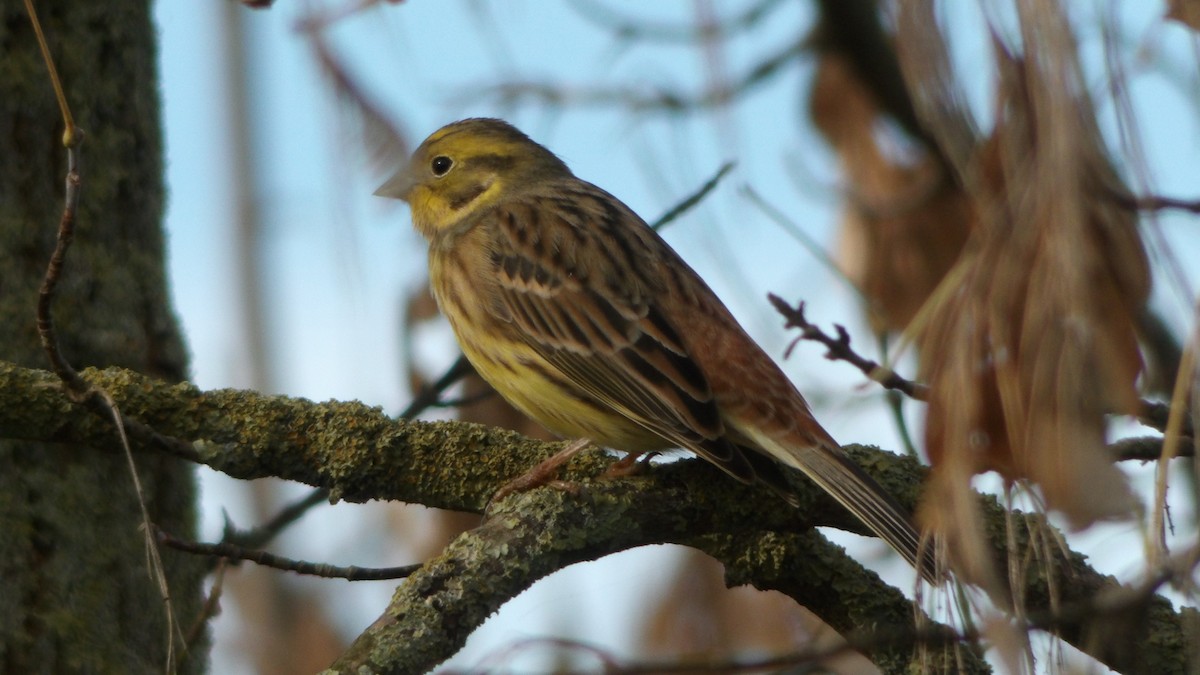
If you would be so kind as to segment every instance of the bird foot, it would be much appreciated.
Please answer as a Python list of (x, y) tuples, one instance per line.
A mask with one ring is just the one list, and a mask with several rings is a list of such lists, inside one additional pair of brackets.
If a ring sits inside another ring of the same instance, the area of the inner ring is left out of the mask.
[(587, 439), (579, 439), (570, 443), (562, 450), (538, 464), (525, 473), (513, 479), (501, 487), (492, 497), (490, 502), (495, 503), (515, 492), (522, 492), (543, 486), (549, 486), (577, 495), (581, 487), (576, 483), (556, 479), (561, 468), (574, 456), (591, 445), (591, 441)]
[(624, 457), (611, 464), (607, 471), (600, 477), (604, 479), (620, 478), (639, 475), (648, 469), (651, 459), (659, 454), (657, 451), (645, 453), (629, 453)]

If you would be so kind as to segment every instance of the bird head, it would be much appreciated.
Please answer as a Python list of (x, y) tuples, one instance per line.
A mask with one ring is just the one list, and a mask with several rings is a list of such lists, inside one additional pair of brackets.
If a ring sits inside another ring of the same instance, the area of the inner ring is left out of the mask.
[(572, 175), (565, 164), (548, 150), (505, 121), (487, 118), (473, 118), (452, 123), (433, 133), (415, 150), (409, 162), (379, 188), (375, 195), (400, 199), (409, 203), (416, 228), (432, 243), (451, 239), (475, 223), (475, 216), (504, 199), (513, 197), (542, 180)]

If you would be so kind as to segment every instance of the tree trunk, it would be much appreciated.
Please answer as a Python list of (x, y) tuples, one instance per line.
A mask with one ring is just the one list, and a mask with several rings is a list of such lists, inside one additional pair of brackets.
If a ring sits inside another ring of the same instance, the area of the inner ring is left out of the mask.
[[(178, 623), (172, 638), (163, 601), (148, 564), (137, 498), (125, 457), (84, 446), (0, 441), (0, 672), (160, 672), (169, 671), (168, 645), (172, 643), (181, 672), (203, 670), (208, 644), (203, 638), (181, 657), (181, 635), (198, 616), (204, 570), (201, 560), (164, 552), (173, 615)], [(186, 355), (169, 303), (164, 269), (162, 156), (155, 33), (149, 1), (129, 0), (94, 3), (59, 0), (36, 3), (76, 121), (85, 131), (81, 163), (82, 189), (74, 247), (69, 252), (53, 310), (64, 355), (74, 366), (120, 365), (162, 378), (179, 381), (186, 375)], [(46, 368), (34, 323), (37, 290), (53, 247), (62, 211), (66, 156), (61, 139), (63, 126), (49, 78), (21, 1), (0, 2), (0, 258), (0, 359)], [(196, 490), (193, 467), (158, 454), (135, 455), (150, 517), (168, 530), (189, 536), (195, 528)]]

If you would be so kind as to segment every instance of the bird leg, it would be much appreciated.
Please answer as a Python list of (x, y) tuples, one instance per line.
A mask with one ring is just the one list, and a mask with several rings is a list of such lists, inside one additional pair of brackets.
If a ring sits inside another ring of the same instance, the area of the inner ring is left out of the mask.
[(576, 492), (578, 487), (573, 484), (556, 478), (559, 471), (571, 458), (592, 444), (589, 439), (582, 438), (571, 442), (563, 449), (535, 466), (525, 473), (513, 479), (501, 487), (492, 497), (490, 501), (494, 503), (515, 492), (521, 492), (547, 485), (570, 492)]

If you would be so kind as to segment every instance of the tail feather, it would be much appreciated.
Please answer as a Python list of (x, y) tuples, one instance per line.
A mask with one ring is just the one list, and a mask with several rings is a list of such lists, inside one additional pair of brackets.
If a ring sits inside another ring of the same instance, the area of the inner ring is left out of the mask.
[(765, 453), (784, 464), (801, 471), (910, 563), (928, 583), (937, 583), (938, 575), (931, 547), (922, 545), (921, 537), (907, 511), (869, 475), (837, 448), (817, 444), (801, 448), (786, 447), (775, 439), (743, 429)]

